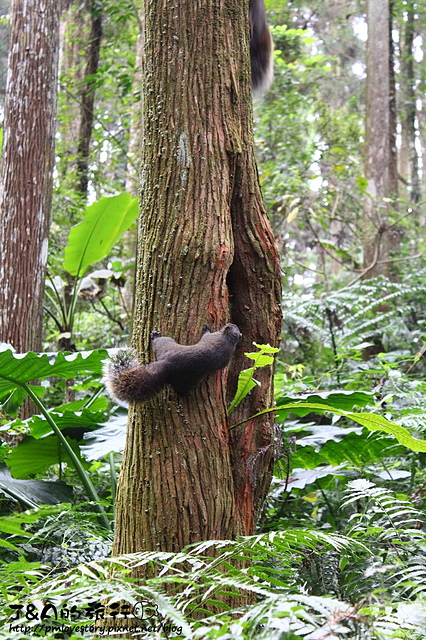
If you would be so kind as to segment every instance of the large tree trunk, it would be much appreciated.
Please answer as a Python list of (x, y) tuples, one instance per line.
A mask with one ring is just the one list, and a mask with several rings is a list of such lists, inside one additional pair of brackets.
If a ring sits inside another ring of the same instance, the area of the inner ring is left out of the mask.
[(18, 351), (41, 350), (42, 310), (51, 204), (57, 86), (57, 61), (59, 46), (60, 3), (55, 0), (13, 0), (11, 18), (11, 45), (8, 64), (7, 93), (4, 124), (4, 140), (1, 168), (2, 188), (0, 226), (0, 340), (11, 343)]
[(365, 136), (365, 173), (368, 185), (364, 206), (363, 228), (364, 268), (364, 277), (370, 278), (380, 274), (391, 275), (390, 251), (394, 244), (392, 232), (389, 228), (388, 198), (396, 193), (396, 176), (393, 127), (395, 120), (391, 112), (393, 91), (392, 84), (393, 75), (390, 71), (390, 64), (392, 60), (389, 35), (390, 25), (389, 0), (368, 0), (367, 5), (368, 38), (367, 47), (367, 98)]
[(271, 401), (272, 371), (267, 367), (259, 376), (262, 384), (228, 420), (225, 409), (236, 388), (238, 371), (250, 365), (243, 352), (252, 349), (252, 341), (277, 345), (280, 331), (280, 276), (277, 252), (262, 203), (253, 150), (252, 117), (248, 47), (248, 1), (195, 0), (182, 3), (159, 3), (151, 0), (146, 3), (145, 30), (145, 71), (141, 203), (133, 343), (145, 363), (150, 358), (149, 335), (153, 328), (184, 343), (198, 342), (205, 322), (217, 329), (230, 320), (239, 326), (244, 336), (229, 370), (211, 376), (185, 398), (179, 398), (170, 388), (145, 405), (130, 408), (127, 441), (118, 491), (114, 553), (161, 549), (175, 552), (194, 540), (227, 538), (254, 532), (255, 518), (270, 481), (272, 454), (272, 421), (268, 416), (237, 428), (230, 437), (229, 425), (262, 409)]

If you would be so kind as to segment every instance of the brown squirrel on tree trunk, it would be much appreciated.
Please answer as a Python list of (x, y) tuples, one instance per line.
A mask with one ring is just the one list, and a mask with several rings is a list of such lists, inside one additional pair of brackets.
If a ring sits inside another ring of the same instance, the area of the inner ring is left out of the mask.
[(104, 365), (104, 381), (111, 398), (119, 404), (125, 404), (129, 402), (142, 403), (156, 395), (168, 384), (180, 395), (185, 395), (197, 385), (207, 375), (227, 366), (241, 337), (238, 327), (233, 324), (227, 324), (219, 331), (212, 333), (208, 325), (204, 325), (203, 334), (199, 342), (194, 345), (181, 345), (169, 337), (161, 337), (159, 332), (151, 332), (151, 339), (157, 360), (143, 366), (140, 362), (132, 349), (121, 350)]
[(268, 90), (272, 83), (273, 77), (273, 44), (272, 37), (266, 22), (266, 13), (264, 0), (250, 0), (250, 47), (251, 67), (252, 83), (253, 93), (259, 95)]

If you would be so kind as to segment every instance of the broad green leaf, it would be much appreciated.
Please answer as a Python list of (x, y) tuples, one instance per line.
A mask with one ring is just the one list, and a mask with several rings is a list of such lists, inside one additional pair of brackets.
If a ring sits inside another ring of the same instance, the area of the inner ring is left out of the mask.
[(138, 214), (138, 207), (137, 198), (133, 198), (126, 193), (111, 197), (103, 197), (98, 201), (87, 207), (85, 216), (82, 222), (73, 227), (70, 231), (65, 252), (64, 269), (72, 275), (82, 277), (89, 266), (99, 261), (108, 255), (111, 249), (124, 232), (131, 226)]
[(417, 439), (412, 436), (407, 429), (397, 424), (391, 422), (379, 415), (375, 414), (345, 412), (330, 406), (314, 403), (300, 402), (302, 403), (295, 403), (280, 405), (272, 409), (262, 411), (252, 416), (246, 420), (231, 426), (230, 429), (235, 428), (247, 421), (267, 413), (275, 412), (279, 415), (282, 410), (287, 416), (288, 410), (308, 409), (318, 413), (330, 412), (350, 419), (372, 431), (382, 431), (391, 434), (402, 444), (413, 451), (422, 452), (426, 452), (426, 441)]
[(364, 426), (371, 431), (376, 430), (391, 434), (402, 444), (413, 451), (422, 452), (426, 452), (426, 441), (417, 439), (412, 436), (406, 428), (387, 420), (383, 417), (377, 414), (349, 413), (346, 416)]
[[(60, 502), (72, 502), (73, 491), (72, 487), (62, 482), (50, 482), (38, 480), (24, 480), (12, 478), (9, 469), (2, 467), (0, 470), (0, 489), (17, 500), (23, 502), (29, 506), (28, 503), (43, 504), (56, 504)], [(6, 519), (0, 518), (0, 531), (15, 534), (28, 535), (20, 530), (20, 521), (16, 518), (10, 518)], [(34, 520), (24, 519), (21, 520), (25, 522), (31, 522), (36, 520), (38, 516), (34, 516)]]
[[(284, 395), (279, 395), (276, 399), (277, 406), (290, 403), (309, 402), (324, 404), (332, 407), (346, 411), (350, 411), (354, 406), (363, 407), (374, 402), (374, 394), (369, 392), (345, 390), (331, 391), (326, 390), (324, 391), (308, 392), (298, 395), (297, 397)], [(291, 412), (303, 417), (309, 413), (309, 410), (300, 408), (300, 410), (291, 409)]]
[[(382, 461), (385, 456), (403, 456), (405, 449), (391, 436), (386, 436), (378, 432), (370, 433), (361, 427), (351, 424), (344, 428), (338, 428), (342, 438), (338, 440), (334, 438), (320, 439), (320, 430), (326, 431), (332, 429), (333, 434), (337, 427), (328, 425), (315, 425), (318, 429), (315, 434), (296, 439), (296, 448), (291, 456), (292, 466), (311, 469), (326, 464), (338, 466), (343, 463), (347, 462), (356, 467), (361, 467)], [(293, 431), (285, 431), (293, 435)], [(308, 430), (313, 429), (312, 425)]]
[(102, 375), (102, 362), (108, 355), (106, 350), (101, 350), (89, 352), (75, 353), (65, 355), (61, 352), (54, 354), (39, 354), (31, 352), (24, 354), (15, 354), (10, 349), (0, 352), (0, 398), (23, 383), (27, 383), (36, 379), (43, 379), (50, 376), (54, 376), (66, 379), (72, 378), (83, 372)]
[[(16, 416), (25, 399), (27, 396), (27, 391), (20, 387), (15, 387), (12, 391), (9, 390), (6, 398), (2, 398), (3, 394), (0, 390), (1, 405), (6, 414), (10, 416)], [(28, 385), (33, 392), (38, 398), (42, 398), (45, 392), (45, 388), (40, 386), (32, 385)], [(1, 371), (0, 373), (0, 389), (1, 387)]]
[[(54, 461), (46, 461), (47, 453), (46, 445), (48, 438), (32, 442), (33, 449), (37, 445), (43, 447), (29, 453), (34, 456), (32, 463), (39, 463), (45, 469), (55, 462), (60, 462), (65, 455), (78, 474), (89, 498), (96, 503), (95, 507), (100, 514), (101, 520), (106, 529), (110, 530), (110, 523), (94, 486), (89, 476), (86, 472), (78, 453), (74, 449), (75, 443), (70, 443), (64, 436), (52, 416), (28, 386), (28, 381), (38, 377), (47, 377), (53, 375), (64, 378), (72, 378), (79, 371), (90, 371), (100, 375), (102, 359), (108, 354), (103, 350), (91, 352), (84, 358), (81, 353), (64, 355), (60, 353), (50, 357), (46, 354), (15, 354), (9, 349), (0, 353), (0, 397), (17, 386), (24, 388), (49, 423), (55, 434), (51, 439), (54, 443), (56, 457)], [(20, 447), (15, 449), (11, 455), (16, 470), (18, 459), (22, 466), (23, 461), (20, 457), (24, 443), (20, 443)], [(21, 469), (20, 473), (24, 476), (28, 472)], [(19, 471), (13, 474), (19, 477)]]
[[(22, 479), (34, 474), (44, 473), (51, 466), (64, 462), (73, 464), (68, 455), (60, 444), (57, 437), (52, 435), (38, 440), (31, 437), (27, 437), (16, 447), (12, 450), (8, 460), (8, 464), (14, 478)], [(68, 443), (78, 457), (79, 455), (79, 448), (75, 441), (67, 438)]]
[(315, 483), (320, 479), (330, 475), (334, 476), (343, 476), (346, 474), (345, 465), (338, 466), (326, 465), (316, 468), (309, 469), (297, 468), (292, 469), (291, 474), (291, 480), (288, 488), (291, 492), (292, 489), (304, 489), (307, 485)]
[[(79, 412), (67, 410), (59, 414), (56, 410), (49, 412), (57, 425), (62, 431), (66, 429), (67, 431), (66, 435), (70, 435), (74, 440), (81, 440), (84, 433), (96, 429), (103, 423), (105, 416), (103, 412), (95, 412), (86, 408)], [(35, 415), (27, 422), (31, 434), (34, 438), (38, 439), (52, 432), (52, 429), (48, 422), (41, 416)]]
[[(59, 412), (63, 414), (67, 411), (75, 412), (82, 411), (85, 407), (87, 399), (83, 398), (78, 400), (61, 405), (55, 408), (55, 411)], [(94, 413), (97, 412), (104, 412), (107, 410), (108, 402), (107, 398), (105, 396), (101, 396), (93, 400), (90, 404), (90, 411)], [(79, 385), (74, 385), (74, 388), (79, 388)]]

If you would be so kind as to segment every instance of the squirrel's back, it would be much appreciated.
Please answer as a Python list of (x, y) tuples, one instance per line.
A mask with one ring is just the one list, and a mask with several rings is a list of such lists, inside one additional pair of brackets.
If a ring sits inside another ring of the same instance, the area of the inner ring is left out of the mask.
[(158, 337), (153, 339), (153, 344), (158, 362), (167, 362), (167, 384), (171, 385), (177, 393), (184, 394), (191, 390), (206, 376), (228, 365), (237, 344), (241, 337), (241, 333), (236, 325), (227, 324), (219, 331), (212, 333), (206, 324), (202, 338), (194, 345), (181, 345), (169, 338)]

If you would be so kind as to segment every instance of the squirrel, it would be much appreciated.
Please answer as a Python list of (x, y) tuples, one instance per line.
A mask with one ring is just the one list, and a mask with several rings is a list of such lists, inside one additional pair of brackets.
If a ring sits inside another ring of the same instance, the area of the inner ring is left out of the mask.
[(204, 325), (203, 334), (199, 342), (194, 345), (180, 345), (170, 337), (162, 337), (158, 331), (151, 332), (151, 339), (157, 360), (146, 365), (140, 363), (134, 351), (130, 349), (119, 350), (113, 358), (107, 361), (104, 367), (104, 382), (111, 398), (119, 404), (125, 404), (129, 402), (142, 403), (157, 395), (166, 385), (170, 385), (179, 395), (185, 395), (191, 390), (207, 375), (225, 367), (229, 364), (237, 343), (242, 337), (237, 325), (228, 323), (219, 331), (212, 333), (208, 325)]
[(266, 12), (264, 0), (250, 0), (250, 51), (251, 65), (252, 85), (253, 93), (259, 95), (267, 91), (272, 83), (273, 77), (273, 44), (272, 37), (266, 22)]

